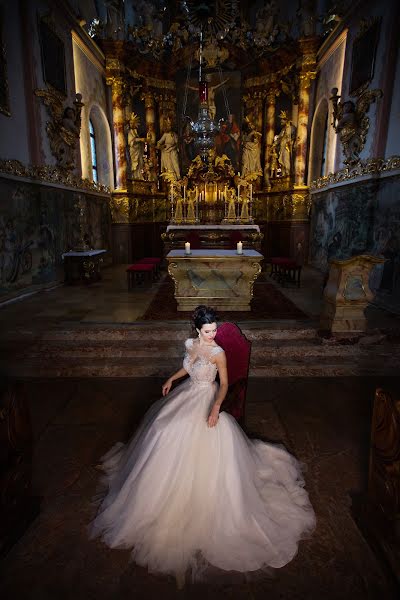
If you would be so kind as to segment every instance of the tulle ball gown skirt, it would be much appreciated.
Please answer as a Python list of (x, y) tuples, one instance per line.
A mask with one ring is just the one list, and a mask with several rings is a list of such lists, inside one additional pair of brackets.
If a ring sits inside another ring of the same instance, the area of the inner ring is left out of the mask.
[(268, 567), (279, 568), (288, 563), (296, 554), (299, 540), (311, 533), (315, 525), (315, 516), (307, 494), (298, 461), (281, 446), (248, 439), (232, 417), (223, 411), (215, 428), (209, 428), (206, 421), (217, 390), (217, 383), (187, 381), (152, 406), (145, 416), (136, 434), (127, 445), (117, 444), (103, 459), (104, 481), (108, 490), (102, 502), (97, 516), (90, 527), (91, 537), (100, 536), (110, 548), (132, 548), (132, 558), (137, 564), (148, 567), (151, 572), (169, 574), (179, 577), (186, 573), (195, 581), (207, 579), (207, 573), (214, 571), (245, 573), (256, 572)]

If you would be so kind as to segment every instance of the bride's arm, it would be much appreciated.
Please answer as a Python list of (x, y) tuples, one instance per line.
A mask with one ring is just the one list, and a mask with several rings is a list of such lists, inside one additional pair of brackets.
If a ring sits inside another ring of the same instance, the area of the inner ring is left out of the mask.
[(187, 375), (187, 371), (183, 368), (181, 368), (169, 378), (167, 380), (163, 385), (162, 388), (162, 395), (165, 396), (168, 394), (171, 388), (173, 382), (178, 379)]
[(225, 352), (221, 352), (215, 356), (215, 363), (217, 367), (220, 381), (219, 390), (208, 418), (207, 423), (209, 427), (213, 427), (217, 424), (220, 408), (228, 390), (228, 377), (227, 370), (226, 357)]

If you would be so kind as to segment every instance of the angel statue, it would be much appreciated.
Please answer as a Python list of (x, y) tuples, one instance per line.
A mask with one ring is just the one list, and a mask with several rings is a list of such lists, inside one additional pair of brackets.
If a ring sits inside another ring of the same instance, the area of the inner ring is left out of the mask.
[(356, 101), (350, 100), (339, 102), (338, 88), (333, 88), (331, 100), (333, 107), (333, 121), (332, 125), (338, 135), (343, 147), (345, 158), (344, 163), (351, 167), (360, 162), (360, 154), (364, 147), (369, 127), (369, 119), (366, 115), (369, 109), (371, 103), (375, 101), (382, 96), (382, 91), (378, 89), (372, 90), (365, 90), (357, 97)]
[(226, 194), (227, 194), (228, 206), (227, 220), (231, 222), (236, 220), (236, 199), (235, 192), (232, 188), (228, 188)]
[(42, 98), (50, 116), (50, 120), (46, 124), (46, 129), (49, 139), (51, 152), (55, 157), (57, 162), (57, 166), (66, 170), (71, 171), (76, 167), (76, 151), (80, 135), (81, 121), (81, 110), (84, 105), (81, 101), (82, 97), (81, 94), (76, 94), (75, 99), (73, 103), (74, 107), (68, 106), (64, 108), (63, 101), (63, 97), (58, 91), (42, 90), (37, 89), (34, 94)]

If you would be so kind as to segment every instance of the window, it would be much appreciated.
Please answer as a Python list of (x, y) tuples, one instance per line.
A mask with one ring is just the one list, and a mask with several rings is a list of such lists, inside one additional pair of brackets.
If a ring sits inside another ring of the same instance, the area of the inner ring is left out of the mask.
[(98, 181), (97, 158), (95, 133), (93, 125), (91, 120), (89, 120), (90, 143), (91, 147), (92, 170), (92, 173), (93, 181), (97, 183)]

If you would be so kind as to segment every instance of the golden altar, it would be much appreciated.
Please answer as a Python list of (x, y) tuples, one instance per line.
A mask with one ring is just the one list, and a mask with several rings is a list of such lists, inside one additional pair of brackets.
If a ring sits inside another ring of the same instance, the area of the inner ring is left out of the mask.
[(263, 255), (252, 249), (243, 249), (242, 253), (238, 254), (237, 250), (221, 249), (207, 249), (193, 250), (187, 255), (183, 249), (170, 250), (166, 257), (168, 264), (168, 271), (175, 284), (175, 297), (178, 304), (177, 311), (190, 311), (200, 304), (212, 304), (216, 309), (234, 311), (250, 311), (254, 283), (261, 271), (261, 263)]

